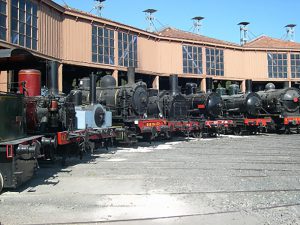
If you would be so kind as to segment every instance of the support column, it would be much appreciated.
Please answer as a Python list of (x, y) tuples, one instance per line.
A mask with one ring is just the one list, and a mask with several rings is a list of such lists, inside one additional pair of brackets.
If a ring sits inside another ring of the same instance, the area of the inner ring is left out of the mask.
[(12, 83), (15, 82), (14, 79), (14, 72), (13, 70), (9, 70), (7, 73), (7, 85), (8, 83), (7, 90), (8, 92), (15, 91), (13, 90), (12, 89), (12, 85), (13, 87)]
[(115, 78), (116, 82), (116, 86), (119, 86), (118, 81), (118, 70), (114, 70), (112, 76)]
[(207, 92), (206, 91), (206, 80), (204, 77), (201, 82), (201, 91)]
[(160, 80), (159, 76), (155, 76), (155, 77), (152, 83), (152, 88), (159, 90), (159, 78)]
[(244, 79), (241, 84), (241, 92), (245, 93), (246, 91), (246, 84), (244, 83), (246, 83)]
[(8, 79), (8, 75), (7, 71), (0, 71), (0, 91), (5, 92), (7, 92)]
[(59, 92), (63, 92), (63, 64), (59, 64), (58, 67), (58, 90)]

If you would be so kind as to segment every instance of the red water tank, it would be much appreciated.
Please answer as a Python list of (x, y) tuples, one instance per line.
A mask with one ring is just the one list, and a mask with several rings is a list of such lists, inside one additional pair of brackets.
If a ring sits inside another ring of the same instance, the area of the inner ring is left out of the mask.
[[(27, 70), (23, 70), (19, 71), (18, 75), (19, 83), (19, 87), (20, 93), (25, 94), (25, 96), (30, 96), (30, 97), (34, 96), (38, 96), (41, 95), (41, 73), (39, 70), (29, 69), (25, 69)], [(25, 87), (25, 91), (24, 89), (23, 87)]]

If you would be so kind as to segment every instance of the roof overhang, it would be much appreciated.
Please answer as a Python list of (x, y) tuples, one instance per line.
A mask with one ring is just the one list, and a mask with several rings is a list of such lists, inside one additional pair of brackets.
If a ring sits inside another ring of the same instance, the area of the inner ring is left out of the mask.
[(0, 49), (0, 71), (11, 70), (21, 68), (28, 68), (32, 67), (32, 65), (36, 64), (39, 62), (39, 58), (33, 55), (31, 52), (24, 49), (18, 48), (14, 48), (12, 49)]

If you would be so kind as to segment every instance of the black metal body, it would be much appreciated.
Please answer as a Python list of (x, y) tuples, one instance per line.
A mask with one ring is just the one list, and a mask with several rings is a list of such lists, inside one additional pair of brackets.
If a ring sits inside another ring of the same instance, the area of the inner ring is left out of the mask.
[(25, 128), (24, 98), (25, 97), (19, 95), (4, 93), (0, 93), (0, 115), (1, 119), (0, 128), (0, 193), (3, 188), (15, 188), (31, 178), (37, 166), (37, 158), (40, 154), (40, 147), (39, 140), (42, 136), (27, 136)]
[(209, 93), (199, 93), (186, 95), (187, 102), (189, 103), (190, 107), (190, 115), (193, 117), (207, 118), (212, 119), (220, 117), (222, 112), (222, 106), (223, 104), (222, 99), (217, 93), (211, 92)]
[(251, 117), (256, 117), (260, 115), (261, 114), (262, 106), (262, 101), (259, 95), (253, 92), (249, 92), (244, 94), (226, 95), (222, 96), (223, 102), (224, 102), (223, 113), (226, 116), (232, 116)]

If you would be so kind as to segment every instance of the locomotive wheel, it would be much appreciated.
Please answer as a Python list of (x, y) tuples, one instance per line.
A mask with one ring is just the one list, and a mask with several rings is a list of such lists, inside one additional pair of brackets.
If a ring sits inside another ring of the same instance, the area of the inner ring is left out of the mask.
[(1, 173), (0, 171), (0, 194), (3, 188), (4, 184), (4, 182), (3, 177)]
[(166, 139), (169, 140), (171, 139), (171, 132), (170, 131), (166, 131), (165, 134)]
[(202, 138), (202, 132), (200, 131), (196, 131), (192, 133), (192, 137), (195, 138)]
[(234, 135), (242, 135), (242, 129), (240, 127), (236, 127), (233, 132), (234, 132)]

